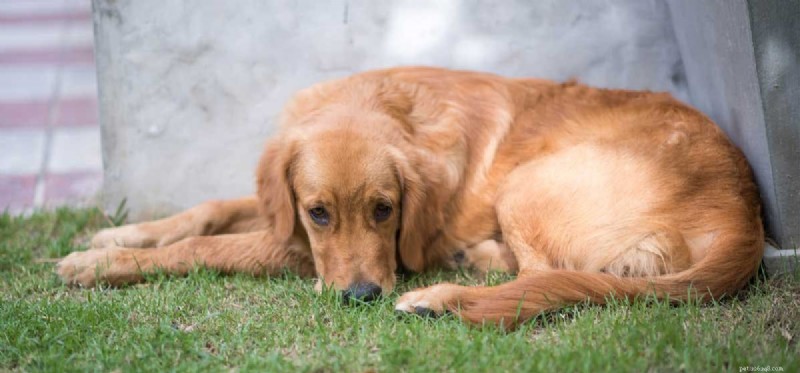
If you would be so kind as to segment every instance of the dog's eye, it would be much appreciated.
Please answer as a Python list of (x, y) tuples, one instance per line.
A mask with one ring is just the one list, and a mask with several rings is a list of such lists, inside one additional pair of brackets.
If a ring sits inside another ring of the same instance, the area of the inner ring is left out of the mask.
[(308, 211), (309, 215), (314, 222), (319, 225), (324, 226), (328, 225), (329, 221), (329, 217), (328, 213), (324, 207), (315, 207)]
[(377, 222), (381, 222), (387, 220), (390, 216), (392, 212), (392, 207), (384, 203), (380, 203), (376, 205), (374, 213), (374, 217)]

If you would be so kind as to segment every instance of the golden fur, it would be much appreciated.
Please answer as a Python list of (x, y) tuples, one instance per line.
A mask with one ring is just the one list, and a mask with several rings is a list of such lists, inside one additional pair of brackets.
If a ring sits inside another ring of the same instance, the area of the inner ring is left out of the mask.
[[(399, 265), (416, 272), (435, 267), (471, 266), (481, 270), (498, 269), (518, 273), (517, 279), (495, 287), (470, 287), (442, 284), (402, 294), (396, 309), (408, 312), (449, 310), (472, 322), (502, 322), (509, 327), (542, 311), (589, 299), (600, 304), (609, 296), (633, 296), (649, 293), (672, 299), (719, 297), (739, 290), (755, 272), (761, 258), (764, 240), (758, 194), (745, 158), (709, 119), (666, 94), (592, 88), (572, 82), (561, 84), (535, 79), (510, 79), (488, 74), (430, 68), (398, 68), (363, 73), (339, 80), (318, 84), (297, 94), (283, 112), (280, 132), (268, 142), (257, 171), (257, 197), (207, 203), (166, 219), (104, 230), (95, 235), (89, 251), (72, 253), (58, 264), (58, 274), (68, 283), (90, 286), (100, 281), (118, 285), (142, 280), (142, 273), (158, 268), (180, 274), (199, 264), (225, 271), (272, 275), (286, 267), (342, 290), (356, 283), (375, 283), (385, 292), (392, 290)], [(325, 226), (312, 218), (312, 212), (325, 212)], [(386, 220), (377, 221), (377, 210), (391, 209)]]

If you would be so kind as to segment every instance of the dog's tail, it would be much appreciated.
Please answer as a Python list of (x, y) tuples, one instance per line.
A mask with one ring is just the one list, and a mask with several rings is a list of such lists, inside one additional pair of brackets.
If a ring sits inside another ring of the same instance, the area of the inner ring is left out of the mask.
[(449, 305), (463, 320), (475, 323), (489, 322), (502, 325), (508, 328), (513, 328), (520, 323), (542, 312), (585, 301), (602, 304), (610, 298), (623, 298), (651, 294), (661, 299), (676, 301), (690, 299), (707, 300), (733, 294), (744, 286), (756, 272), (763, 254), (764, 235), (759, 218), (753, 229), (737, 232), (715, 239), (704, 258), (688, 269), (678, 273), (655, 277), (619, 277), (611, 274), (556, 270), (538, 272), (495, 287), (489, 287), (465, 294), (459, 300), (459, 305)]

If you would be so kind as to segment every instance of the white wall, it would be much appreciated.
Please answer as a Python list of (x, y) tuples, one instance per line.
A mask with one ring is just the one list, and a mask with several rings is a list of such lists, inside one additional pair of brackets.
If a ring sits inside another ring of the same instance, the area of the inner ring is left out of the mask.
[(254, 192), (253, 171), (264, 140), (272, 132), (275, 117), (292, 92), (319, 81), (374, 68), (408, 64), (424, 64), (490, 71), (513, 76), (535, 76), (562, 80), (572, 77), (599, 86), (673, 91), (681, 99), (687, 98), (683, 68), (664, 0), (410, 1), (381, 1), (359, 0), (315, 1), (247, 0), (223, 1), (152, 0), (94, 0), (94, 11), (105, 172), (105, 201), (111, 208), (127, 196), (132, 218), (142, 219), (172, 212), (212, 198), (229, 198)]

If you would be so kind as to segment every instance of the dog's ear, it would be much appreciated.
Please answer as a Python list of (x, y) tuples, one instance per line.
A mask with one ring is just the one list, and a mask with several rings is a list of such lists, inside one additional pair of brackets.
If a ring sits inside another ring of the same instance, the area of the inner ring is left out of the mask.
[(291, 165), (295, 156), (295, 143), (282, 136), (276, 136), (268, 142), (262, 155), (257, 170), (257, 194), (262, 215), (273, 230), (274, 238), (280, 242), (285, 242), (289, 240), (295, 228), (296, 218), (294, 195), (290, 179)]
[(437, 194), (436, 187), (424, 173), (426, 168), (415, 164), (407, 157), (403, 155), (397, 157), (397, 173), (402, 186), (402, 198), (400, 231), (397, 246), (398, 253), (404, 267), (415, 272), (421, 272), (425, 267), (425, 258), (424, 251), (440, 227), (442, 222), (441, 203)]

